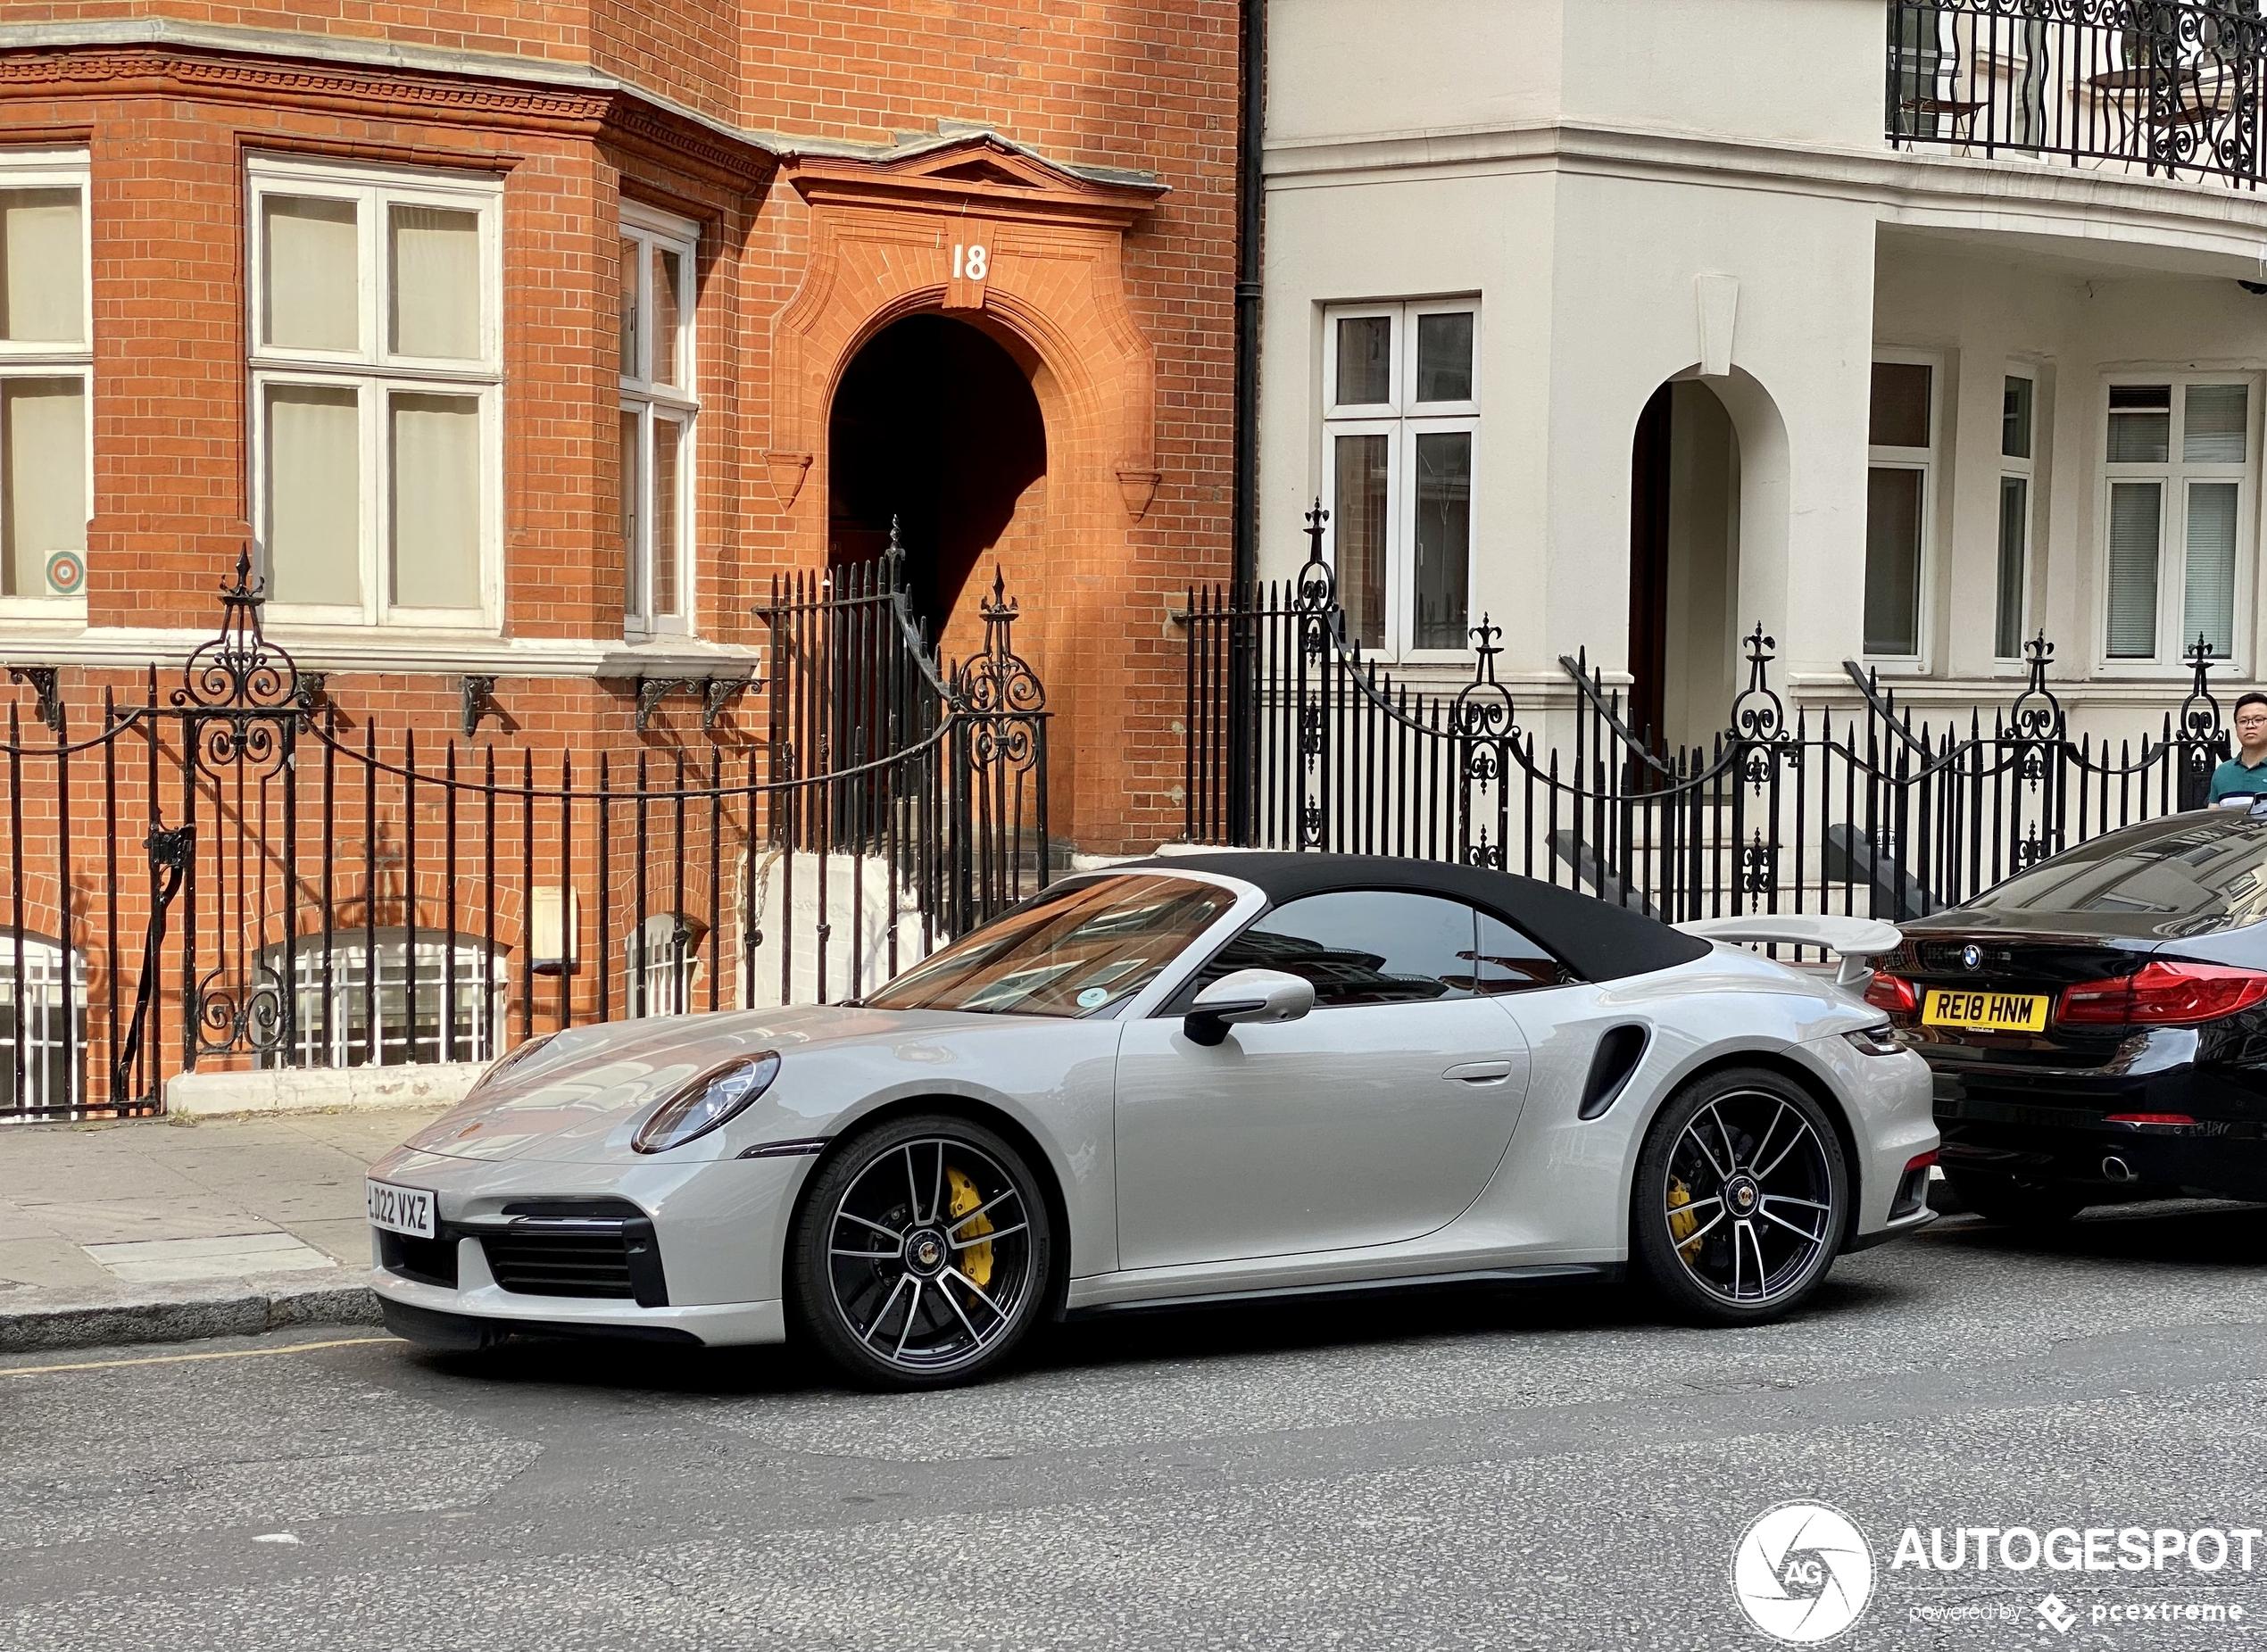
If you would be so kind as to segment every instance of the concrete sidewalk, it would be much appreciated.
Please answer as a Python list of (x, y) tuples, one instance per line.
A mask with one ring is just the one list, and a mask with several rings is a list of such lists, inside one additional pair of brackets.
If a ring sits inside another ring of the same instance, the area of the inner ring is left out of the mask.
[(427, 1107), (219, 1120), (151, 1120), (95, 1125), (29, 1125), (0, 1128), (0, 1350), (245, 1333), (286, 1323), (375, 1321), (377, 1304), (362, 1276), (370, 1258), (361, 1184), (365, 1166), (443, 1110)]

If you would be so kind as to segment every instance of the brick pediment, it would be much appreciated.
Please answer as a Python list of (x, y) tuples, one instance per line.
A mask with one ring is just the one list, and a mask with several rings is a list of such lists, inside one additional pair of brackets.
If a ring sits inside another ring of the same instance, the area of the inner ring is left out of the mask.
[(814, 206), (865, 204), (901, 211), (952, 212), (981, 212), (995, 218), (1022, 218), (1122, 229), (1151, 207), (1167, 187), (1134, 175), (1101, 177), (1059, 165), (988, 132), (946, 139), (901, 154), (871, 160), (816, 155), (791, 156), (783, 169), (798, 193)]

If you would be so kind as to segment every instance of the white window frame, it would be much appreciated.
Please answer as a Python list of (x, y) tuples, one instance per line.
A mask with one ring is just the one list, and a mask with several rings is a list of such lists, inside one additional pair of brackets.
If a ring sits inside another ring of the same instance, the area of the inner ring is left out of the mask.
[[(2258, 546), (2257, 479), (2263, 417), (2261, 373), (2250, 370), (2122, 369), (2104, 376), (2096, 403), (2094, 438), (2100, 459), (2097, 499), (2095, 635), (2098, 676), (2180, 680), (2190, 674), (2181, 652), (2194, 640), (2185, 636), (2188, 486), (2192, 482), (2234, 481), (2238, 485), (2230, 660), (2223, 675), (2231, 677), (2247, 677)], [(2156, 652), (2155, 658), (2113, 657), (2109, 652), (2109, 563), (2112, 488), (2119, 482), (2161, 482)], [(2191, 463), (2183, 459), (2187, 390), (2189, 386), (2238, 384), (2246, 386), (2246, 459), (2239, 464)], [(2110, 393), (2113, 386), (2169, 385), (2170, 388), (2168, 459), (2164, 463), (2112, 463), (2107, 457)]]
[[(502, 180), (491, 175), (352, 165), (302, 158), (255, 155), (248, 162), (245, 232), (252, 514), (263, 576), (268, 572), (267, 392), (272, 385), (306, 385), (356, 392), (361, 452), (360, 604), (270, 603), (268, 617), (281, 625), (494, 633), (500, 628), (502, 596)], [(391, 511), (386, 403), (393, 393), (472, 396), (478, 404), (481, 486), (479, 602), (468, 609), (394, 603), (386, 558)], [(265, 305), (264, 203), (270, 195), (353, 201), (358, 208), (357, 348), (350, 352), (271, 348), (262, 340)], [(391, 351), (387, 336), (388, 209), (397, 203), (476, 213), (479, 237), (479, 356), (469, 361), (403, 355)]]
[[(1450, 649), (1418, 649), (1414, 642), (1416, 529), (1416, 455), (1418, 437), (1437, 433), (1466, 433), (1473, 436), (1473, 496), (1468, 505), (1467, 626), (1471, 623), (1480, 538), (1480, 384), (1482, 348), (1480, 295), (1470, 294), (1442, 298), (1326, 305), (1324, 311), (1322, 483), (1319, 490), (1333, 526), (1330, 541), (1332, 565), (1336, 569), (1337, 479), (1335, 437), (1382, 434), (1389, 436), (1388, 514), (1383, 646), (1372, 652), (1383, 659), (1403, 661), (1467, 661), (1470, 643)], [(1457, 402), (1417, 403), (1417, 364), (1414, 345), (1417, 318), (1436, 312), (1473, 316), (1472, 398)], [(1337, 404), (1339, 321), (1379, 316), (1390, 319), (1391, 401), (1382, 403)]]
[[(1916, 470), (1922, 475), (1916, 577), (1915, 653), (1907, 656), (1864, 652), (1862, 659), (1884, 675), (1922, 676), (1930, 671), (1935, 643), (1934, 619), (1939, 519), (1946, 477), (1944, 419), (1947, 364), (1943, 353), (1876, 345), (1868, 360), (1869, 426), (1873, 366), (1878, 362), (1930, 367), (1929, 445), (1923, 448), (1873, 445), (1869, 427), (1868, 470), (1885, 469)], [(1862, 632), (1865, 569), (1861, 561), (1859, 575), (1860, 624)]]
[[(641, 927), (622, 937), (627, 1013), (635, 1018), (693, 1013), (698, 1007), (696, 995), (704, 980), (702, 949), (709, 936), (706, 922), (688, 915), (665, 910), (649, 915)], [(677, 955), (676, 935), (680, 923), (685, 928), (683, 957)]]
[[(81, 336), (77, 343), (0, 341), (0, 378), (79, 379), (82, 386), (85, 509), (90, 521), (94, 512), (94, 316), (91, 233), (92, 200), (90, 161), (85, 150), (0, 150), (0, 189), (77, 188), (80, 200)], [(87, 609), (83, 580), (78, 595), (0, 594), (0, 619), (84, 620)]]
[[(692, 221), (625, 200), (619, 236), (640, 247), (635, 292), (622, 294), (620, 302), (636, 304), (638, 361), (619, 363), (619, 411), (637, 417), (639, 460), (633, 544), (625, 544), (625, 634), (627, 640), (690, 634), (694, 604), (696, 465), (700, 403), (697, 318), (699, 226)], [(677, 470), (677, 613), (664, 615), (652, 612), (654, 424), (661, 418), (673, 418), (681, 427)], [(653, 378), (654, 334), (652, 294), (653, 251), (658, 247), (679, 254), (679, 353), (687, 384), (667, 385)]]
[[(2037, 479), (2039, 455), (2042, 445), (2040, 372), (2034, 362), (2012, 360), (2003, 365), (2003, 403), (1998, 477), (1994, 494), (1993, 581), (1993, 657), (1996, 668), (2010, 673), (2022, 667), (2024, 644), (2030, 636), (2032, 609), (2031, 592), (2036, 523), (2040, 503)], [(2008, 479), (2022, 480), (2025, 488), (2015, 652), (2001, 656), (1997, 651), (1998, 611), (1999, 495)], [(2004, 415), (2005, 384), (2007, 379), (2021, 379), (2030, 385), (2029, 454), (2018, 458), (2005, 452)]]
[[(262, 1065), (396, 1066), (441, 1061), (444, 1044), (437, 1019), (430, 1039), (416, 1037), (417, 998), (428, 990), (452, 1028), (460, 1013), (472, 1024), (467, 1034), (449, 1036), (447, 1054), (460, 1063), (492, 1059), (508, 1048), (509, 950), (469, 933), (419, 928), (413, 954), (406, 928), (398, 925), (378, 928), (377, 986), (367, 993), (376, 1018), (357, 1035), (353, 1018), (365, 1002), (370, 959), (362, 930), (340, 931), (328, 951), (329, 1036), (325, 1042), (325, 951), (320, 934), (303, 935), (288, 948), (295, 1024), (290, 1046), (263, 1054)], [(285, 974), (286, 944), (271, 943), (261, 949), (260, 963), (273, 979)], [(453, 973), (455, 999), (440, 1003)]]

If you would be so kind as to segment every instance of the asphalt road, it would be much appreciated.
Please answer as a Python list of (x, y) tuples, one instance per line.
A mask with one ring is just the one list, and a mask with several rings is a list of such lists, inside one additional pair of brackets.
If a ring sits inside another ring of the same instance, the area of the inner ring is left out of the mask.
[[(1837, 1647), (2238, 1646), (2267, 1640), (2267, 1540), (2214, 1572), (1940, 1573), (1890, 1564), (1903, 1528), (2016, 1527), (2267, 1528), (2267, 1209), (2181, 1205), (2088, 1218), (2047, 1246), (1960, 1217), (1908, 1242), (1842, 1260), (1816, 1303), (1793, 1323), (1733, 1334), (1663, 1324), (1631, 1295), (1595, 1289), (1406, 1298), (1148, 1317), (1067, 1329), (1025, 1370), (979, 1389), (911, 1398), (846, 1393), (785, 1352), (681, 1353), (549, 1342), (452, 1360), (348, 1327), (245, 1341), (19, 1357), (0, 1378), (0, 1648), (37, 1652), (149, 1649), (904, 1648), (1767, 1648), (1735, 1598), (1731, 1559), (1748, 1523), (1775, 1503), (1816, 1498), (1848, 1514), (1874, 1552), (1871, 1600)], [(2071, 1615), (2058, 1632), (2035, 1609), (2052, 1591)], [(2243, 1609), (2244, 1621), (2187, 1619), (2185, 1606)]]

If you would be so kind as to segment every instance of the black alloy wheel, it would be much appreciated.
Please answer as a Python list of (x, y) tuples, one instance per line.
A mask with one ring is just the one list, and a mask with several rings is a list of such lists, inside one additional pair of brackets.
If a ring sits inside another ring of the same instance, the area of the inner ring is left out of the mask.
[(2024, 1181), (2002, 1174), (1948, 1169), (1946, 1177), (1947, 1191), (1962, 1208), (2000, 1225), (2024, 1230), (2045, 1230), (2064, 1225), (2088, 1204), (2086, 1195), (2068, 1186)]
[(1839, 1140), (1821, 1104), (1797, 1083), (1763, 1069), (1731, 1069), (1704, 1075), (1678, 1090), (1656, 1118), (1640, 1158), (1632, 1203), (1633, 1249), (1645, 1278), (1679, 1316), (1713, 1324), (1754, 1324), (1777, 1318), (1799, 1303), (1822, 1282), (1843, 1241), (1849, 1207), (1848, 1176)]
[(906, 1389), (939, 1387), (968, 1382), (1007, 1360), (1040, 1316), (1052, 1274), (1051, 1220), (1041, 1185), (1021, 1153), (999, 1133), (965, 1118), (936, 1116), (897, 1119), (852, 1139), (823, 1161), (806, 1193), (790, 1240), (787, 1287), (796, 1324), (846, 1377), (864, 1387)]

